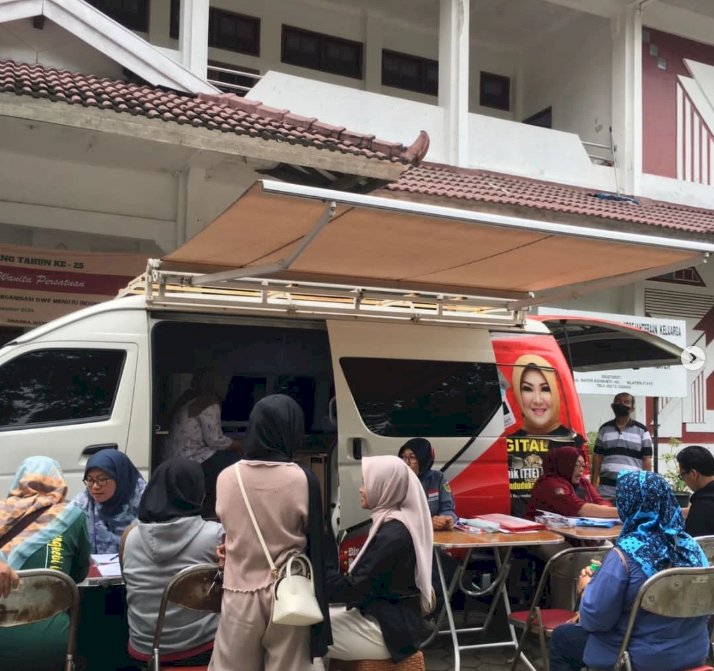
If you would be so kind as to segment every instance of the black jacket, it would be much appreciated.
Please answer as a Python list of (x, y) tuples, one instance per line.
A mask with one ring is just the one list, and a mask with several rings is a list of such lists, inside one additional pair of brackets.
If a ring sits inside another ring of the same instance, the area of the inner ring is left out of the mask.
[(326, 580), (326, 565), (324, 561), (323, 534), (324, 524), (322, 506), (322, 498), (318, 479), (311, 471), (301, 466), (307, 477), (309, 498), (308, 507), (308, 517), (307, 544), (306, 553), (309, 557), (312, 564), (316, 598), (320, 606), (324, 618), (323, 622), (311, 626), (310, 645), (310, 659), (327, 655), (327, 647), (333, 642), (330, 623), (328, 594)]
[(357, 606), (363, 614), (374, 617), (379, 624), (387, 647), (394, 661), (398, 662), (416, 652), (424, 635), (424, 621), (421, 614), (420, 595), (415, 583), (416, 557), (412, 540), (407, 528), (398, 520), (389, 520), (380, 527), (352, 574), (344, 575), (339, 572), (336, 553), (326, 561), (327, 573), (326, 583), (329, 600), (333, 603), (346, 603), (348, 608)]
[(690, 508), (686, 519), (685, 530), (692, 536), (714, 535), (714, 480), (690, 496)]

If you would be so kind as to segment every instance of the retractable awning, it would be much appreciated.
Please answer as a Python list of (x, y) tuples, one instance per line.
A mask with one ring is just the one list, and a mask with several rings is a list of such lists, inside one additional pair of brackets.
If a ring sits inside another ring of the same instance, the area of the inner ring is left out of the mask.
[(714, 249), (714, 243), (659, 235), (657, 230), (637, 232), (494, 214), (372, 196), (340, 192), (270, 181), (259, 181), (197, 236), (163, 259), (162, 268), (206, 273), (194, 279), (196, 285), (207, 285), (248, 277), (263, 277), (369, 287), (464, 294), (469, 296), (500, 297), (521, 306), (577, 296), (583, 293), (633, 282), (701, 263)]

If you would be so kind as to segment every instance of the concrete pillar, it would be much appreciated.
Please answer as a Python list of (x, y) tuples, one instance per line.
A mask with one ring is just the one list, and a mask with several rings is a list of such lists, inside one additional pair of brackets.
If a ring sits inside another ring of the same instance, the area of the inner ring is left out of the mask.
[(612, 124), (618, 185), (621, 192), (636, 195), (640, 194), (640, 182), (642, 167), (642, 12), (640, 5), (630, 5), (617, 16), (611, 19), (611, 27), (613, 54), (612, 63)]
[(468, 114), (469, 52), (469, 26), (470, 0), (440, 0), (439, 41), (439, 87), (438, 98), (439, 106), (443, 108), (445, 121), (444, 128), (448, 163), (467, 168), (469, 153)]
[(196, 75), (203, 79), (207, 78), (208, 39), (209, 0), (181, 0), (179, 39), (179, 47), (183, 65)]
[(204, 197), (206, 177), (206, 169), (202, 166), (191, 165), (179, 173), (177, 177), (177, 228), (176, 232), (177, 246), (179, 246), (199, 233), (207, 224), (204, 217)]
[(370, 10), (364, 11), (365, 37), (365, 58), (364, 89), (367, 91), (380, 93), (382, 84), (381, 80), (382, 72), (382, 51), (384, 43), (384, 14)]

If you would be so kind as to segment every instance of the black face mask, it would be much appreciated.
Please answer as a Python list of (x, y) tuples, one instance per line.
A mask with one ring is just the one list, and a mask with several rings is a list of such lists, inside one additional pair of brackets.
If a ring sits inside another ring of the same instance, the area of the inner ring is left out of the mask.
[(612, 403), (611, 407), (616, 417), (624, 417), (628, 415), (630, 411), (630, 407), (622, 403)]

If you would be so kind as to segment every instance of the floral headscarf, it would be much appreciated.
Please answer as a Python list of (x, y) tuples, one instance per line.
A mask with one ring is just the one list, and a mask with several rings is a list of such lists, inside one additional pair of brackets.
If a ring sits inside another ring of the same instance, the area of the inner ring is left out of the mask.
[(67, 485), (62, 474), (59, 463), (48, 457), (37, 456), (26, 459), (22, 462), (16, 474), (7, 498), (0, 501), (0, 536), (4, 535), (29, 515), (39, 510), (45, 510), (40, 515), (0, 549), (0, 558), (15, 569), (20, 569), (31, 555), (67, 529), (82, 512), (75, 506), (66, 504)]
[(667, 568), (679, 567), (708, 566), (708, 561), (698, 543), (684, 531), (684, 520), (679, 506), (670, 487), (660, 475), (646, 471), (624, 471), (618, 476), (616, 488), (616, 504), (619, 515), (623, 522), (623, 527), (616, 545), (637, 563), (648, 577)]

